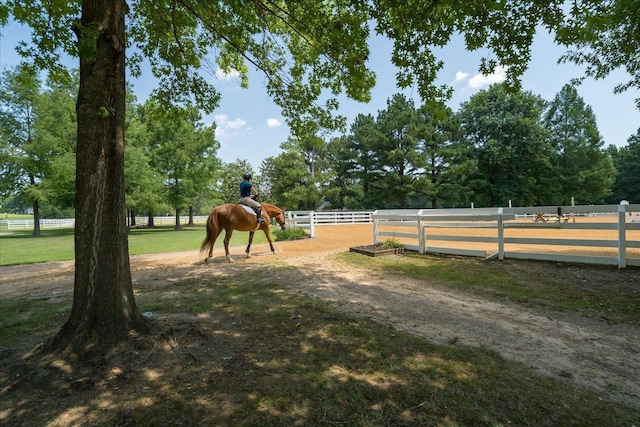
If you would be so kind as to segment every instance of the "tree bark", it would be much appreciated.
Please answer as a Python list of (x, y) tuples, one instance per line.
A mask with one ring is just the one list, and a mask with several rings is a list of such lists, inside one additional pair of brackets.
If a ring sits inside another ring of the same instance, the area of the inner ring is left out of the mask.
[(40, 218), (39, 205), (39, 200), (34, 200), (32, 206), (33, 210), (34, 224), (34, 228), (32, 234), (32, 236), (37, 237), (41, 236)]
[(125, 71), (125, 16), (127, 8), (125, 0), (82, 0), (82, 19), (75, 29), (78, 36), (80, 49), (80, 86), (76, 108), (78, 127), (76, 170), (75, 276), (73, 304), (70, 317), (53, 342), (55, 348), (73, 353), (80, 360), (100, 352), (127, 339), (130, 332), (143, 326), (144, 321), (134, 301), (129, 259), (124, 184)]
[[(34, 226), (32, 234), (33, 237), (37, 237), (41, 236), (40, 221), (39, 205), (39, 201), (37, 199), (32, 201), (32, 205), (34, 221)], [(36, 184), (35, 176), (30, 173), (29, 176), (31, 186), (35, 186)], [(31, 141), (31, 137), (29, 137), (29, 141)]]
[(180, 210), (176, 208), (175, 216), (175, 220), (174, 231), (175, 229), (177, 231), (182, 230), (180, 216)]

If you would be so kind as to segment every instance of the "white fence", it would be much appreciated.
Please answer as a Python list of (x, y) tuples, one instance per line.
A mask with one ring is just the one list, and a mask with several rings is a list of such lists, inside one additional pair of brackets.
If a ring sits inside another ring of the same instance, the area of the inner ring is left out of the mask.
[[(153, 218), (154, 226), (169, 225), (174, 225), (176, 221), (175, 216), (156, 216)], [(145, 216), (146, 217), (142, 217), (136, 216), (136, 226), (144, 226), (148, 225), (149, 218)], [(205, 224), (208, 216), (193, 216), (193, 224)], [(180, 217), (180, 224), (184, 225), (189, 223), (189, 215), (183, 216), (182, 214)]]
[(640, 266), (640, 222), (637, 221), (640, 205), (623, 205), (578, 206), (510, 208), (395, 210), (374, 211), (373, 215), (375, 244), (389, 237), (398, 240), (407, 249), (423, 253), (439, 253), (473, 256), (494, 257), (498, 259), (512, 258), (613, 265), (623, 268), (630, 266)]
[[(7, 230), (22, 229), (34, 229), (34, 219), (28, 219), (26, 220), (0, 220), (0, 227), (4, 229), (5, 227)], [(72, 219), (40, 219), (40, 228), (57, 228), (74, 227), (75, 223), (75, 219), (71, 218)]]
[(310, 237), (315, 237), (315, 225), (321, 225), (355, 224), (364, 223), (372, 223), (372, 211), (286, 211), (287, 223), (287, 227), (296, 227), (308, 230)]
[[(310, 211), (286, 211), (286, 216), (287, 226), (292, 227), (297, 227), (309, 230), (310, 237), (315, 237), (314, 226), (319, 225), (372, 223), (372, 211), (322, 211), (318, 212)], [(34, 220), (1, 220), (0, 224), (8, 229), (33, 229), (34, 224)], [(40, 223), (41, 228), (66, 227), (73, 227), (75, 223), (75, 219), (64, 219), (46, 220), (42, 219)], [(175, 216), (154, 216), (154, 225), (158, 226), (175, 224)], [(144, 216), (136, 216), (136, 226), (140, 226), (145, 227), (148, 223), (148, 217)], [(208, 216), (194, 216), (193, 219), (194, 224), (205, 224)], [(180, 224), (188, 224), (189, 220), (188, 215), (180, 215)]]
[[(40, 225), (41, 229), (48, 228), (57, 228), (74, 227), (75, 223), (75, 219), (71, 218), (65, 219), (40, 219)], [(7, 230), (24, 229), (33, 229), (34, 225), (34, 219), (30, 219), (28, 220), (1, 220), (0, 225), (4, 230), (5, 226)], [(154, 219), (154, 225), (171, 225), (175, 224), (175, 216), (156, 216)], [(147, 225), (148, 221), (148, 217), (136, 217), (136, 225), (141, 226)], [(194, 216), (194, 224), (202, 224), (206, 223), (207, 216)], [(180, 224), (188, 224), (189, 220), (188, 214), (185, 216), (180, 216)]]

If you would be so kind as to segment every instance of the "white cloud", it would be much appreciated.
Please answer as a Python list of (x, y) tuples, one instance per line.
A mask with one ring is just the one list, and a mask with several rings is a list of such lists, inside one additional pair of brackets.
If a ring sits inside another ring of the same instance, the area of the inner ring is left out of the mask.
[(274, 128), (272, 127), (278, 127), (282, 125), (282, 123), (277, 119), (273, 118), (269, 118), (266, 122), (268, 127)]
[(240, 75), (239, 71), (235, 70), (228, 71), (228, 72), (218, 68), (215, 73), (215, 75), (218, 79), (223, 80), (229, 80), (233, 78), (238, 78)]
[(466, 78), (471, 74), (460, 71), (456, 72), (454, 83), (460, 82), (466, 79)]
[[(476, 89), (496, 83), (502, 82), (506, 79), (506, 75), (507, 67), (503, 66), (498, 66), (492, 74), (486, 76), (480, 73), (477, 74), (468, 80), (468, 87), (472, 89)], [(458, 76), (458, 73), (455, 75)]]
[(216, 124), (216, 129), (215, 133), (217, 138), (221, 140), (227, 139), (232, 137), (237, 136), (240, 131), (245, 131), (250, 130), (250, 128), (247, 121), (240, 118), (238, 118), (231, 120), (229, 118), (226, 114), (219, 114), (214, 116), (214, 120)]

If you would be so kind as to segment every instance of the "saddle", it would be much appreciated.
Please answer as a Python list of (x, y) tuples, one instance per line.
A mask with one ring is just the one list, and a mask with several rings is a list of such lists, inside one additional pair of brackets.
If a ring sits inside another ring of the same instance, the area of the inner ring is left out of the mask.
[(252, 207), (248, 205), (241, 203), (239, 203), (239, 207), (240, 205), (244, 210), (253, 215), (255, 215), (257, 216), (256, 210)]
[(265, 220), (262, 216), (262, 207), (254, 208), (248, 205), (242, 203), (238, 203), (244, 210), (253, 215), (256, 216), (258, 223), (262, 223), (266, 221)]

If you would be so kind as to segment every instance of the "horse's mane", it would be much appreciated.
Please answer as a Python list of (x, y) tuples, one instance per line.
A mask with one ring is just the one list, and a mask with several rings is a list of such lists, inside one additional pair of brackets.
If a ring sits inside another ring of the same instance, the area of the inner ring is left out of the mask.
[(275, 205), (268, 203), (264, 202), (262, 203), (267, 209), (268, 210), (273, 210), (281, 212), (285, 212), (285, 210), (280, 208)]

